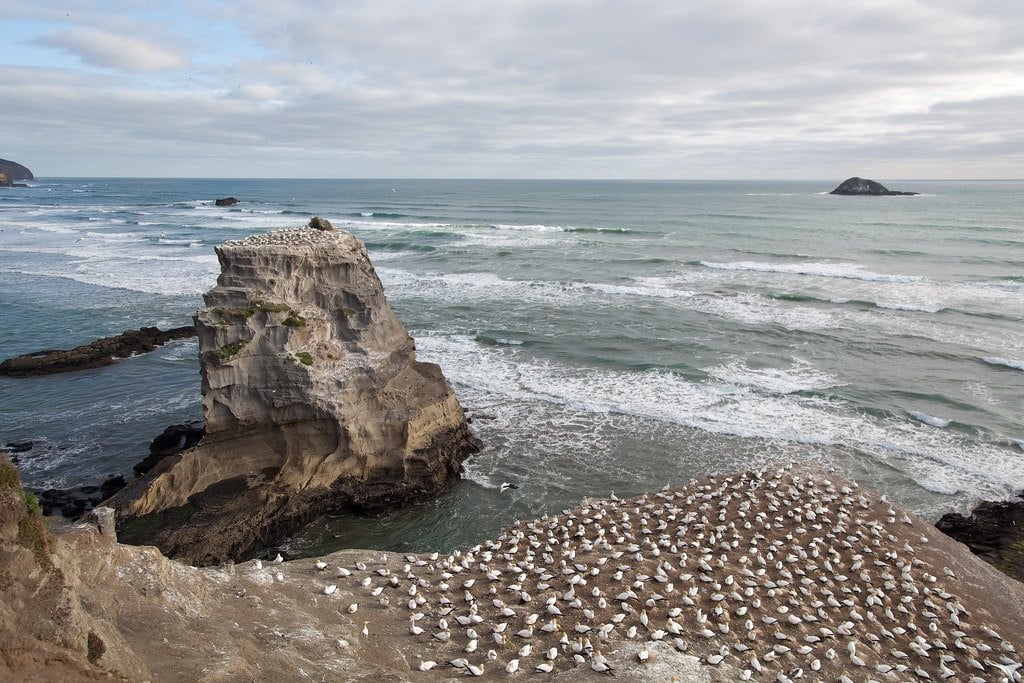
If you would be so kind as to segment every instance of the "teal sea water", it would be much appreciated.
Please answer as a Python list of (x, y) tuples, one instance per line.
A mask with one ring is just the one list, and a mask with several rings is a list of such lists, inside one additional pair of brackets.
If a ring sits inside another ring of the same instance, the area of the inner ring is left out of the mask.
[[(417, 341), (419, 357), (442, 365), (486, 446), (466, 463), (466, 479), (456, 491), (434, 502), (372, 519), (322, 518), (288, 544), (298, 554), (349, 546), (396, 549), (450, 549), (488, 538), (514, 519), (560, 510), (588, 496), (627, 495), (715, 472), (795, 459), (817, 463), (863, 482), (930, 518), (985, 498), (1005, 498), (1024, 487), (1024, 182), (892, 182), (891, 187), (922, 192), (916, 197), (836, 197), (825, 193), (838, 182), (704, 182), (44, 179), (0, 194), (0, 358), (46, 348), (65, 348), (143, 325), (186, 325), (219, 272), (213, 245), (256, 232), (301, 225), (318, 214), (364, 239), (393, 306)], [(31, 379), (0, 378), (0, 442), (31, 440), (36, 446), (20, 460), (26, 483), (37, 487), (94, 484), (110, 473), (128, 473), (165, 425), (201, 417), (197, 344), (186, 340), (103, 369)], [(216, 208), (212, 199), (232, 195), (243, 201), (233, 208)]]

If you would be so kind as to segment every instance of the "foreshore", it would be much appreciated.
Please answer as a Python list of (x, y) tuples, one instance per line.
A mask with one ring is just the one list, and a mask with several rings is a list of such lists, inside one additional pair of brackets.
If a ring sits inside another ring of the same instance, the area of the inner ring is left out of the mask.
[(794, 467), (720, 475), (633, 498), (589, 500), (562, 514), (514, 524), (500, 536), (451, 555), (345, 551), (322, 558), (277, 563), (254, 561), (199, 570), (164, 558), (155, 549), (120, 545), (83, 523), (58, 532), (55, 556), (81, 612), (107, 645), (92, 666), (142, 680), (437, 680), (463, 674), (493, 679), (547, 672), (556, 680), (586, 680), (609, 669), (625, 680), (789, 680), (801, 677), (812, 680), (1010, 680), (1024, 652), (1024, 586), (995, 571), (929, 524), (865, 490), (825, 472)]

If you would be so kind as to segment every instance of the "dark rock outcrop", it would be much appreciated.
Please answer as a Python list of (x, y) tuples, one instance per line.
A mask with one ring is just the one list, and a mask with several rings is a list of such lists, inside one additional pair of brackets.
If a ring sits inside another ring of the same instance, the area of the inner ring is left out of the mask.
[(99, 485), (87, 485), (65, 489), (30, 489), (38, 498), (43, 514), (48, 516), (58, 514), (71, 519), (75, 519), (96, 507), (102, 501), (118, 492), (126, 486), (126, 481), (122, 475), (111, 475)]
[(0, 173), (4, 173), (8, 175), (12, 181), (23, 181), (35, 179), (33, 173), (26, 167), (15, 162), (4, 159), (0, 159)]
[(228, 197), (226, 198), (220, 198), (215, 201), (215, 205), (219, 207), (232, 206), (239, 203), (238, 199), (234, 197)]
[(344, 230), (328, 230), (307, 227), (254, 236), (217, 247), (222, 270), (215, 288), (204, 296), (207, 306), (196, 317), (200, 346), (205, 434), (197, 447), (161, 461), (148, 476), (108, 503), (120, 509), (119, 537), (129, 542), (156, 545), (169, 555), (198, 565), (244, 558), (260, 548), (273, 546), (319, 515), (350, 510), (379, 511), (428, 500), (459, 482), (464, 458), (479, 448), (458, 401), (437, 365), (416, 361), (414, 343), (385, 300), (383, 289), (361, 241)]
[(164, 458), (176, 455), (198, 444), (204, 435), (206, 426), (199, 422), (194, 423), (174, 425), (168, 427), (150, 443), (150, 454), (132, 468), (137, 476), (141, 476), (152, 470)]
[(309, 221), (308, 227), (319, 230), (326, 231), (330, 231), (335, 229), (329, 221), (320, 217), (314, 217)]
[(872, 180), (855, 177), (851, 177), (843, 182), (829, 193), (839, 195), (864, 195), (879, 196), (916, 195), (919, 193), (906, 191), (896, 191), (890, 190), (880, 183)]
[(966, 545), (975, 554), (1013, 578), (1024, 581), (1024, 491), (1017, 500), (994, 502), (986, 501), (981, 503), (966, 517), (958, 513), (946, 513), (936, 523), (936, 527), (945, 534)]
[(7, 359), (0, 363), (0, 375), (20, 377), (52, 374), (111, 365), (115, 359), (148, 352), (169, 341), (197, 335), (194, 326), (185, 326), (164, 331), (154, 327), (144, 327), (134, 331), (126, 331), (119, 335), (103, 338), (70, 350), (44, 350)]

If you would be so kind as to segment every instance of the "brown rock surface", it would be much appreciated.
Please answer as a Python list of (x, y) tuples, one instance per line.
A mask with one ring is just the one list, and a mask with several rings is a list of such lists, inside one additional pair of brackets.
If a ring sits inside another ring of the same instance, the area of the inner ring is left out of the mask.
[(206, 433), (201, 444), (156, 469), (151, 481), (133, 487), (114, 503), (121, 511), (123, 538), (157, 545), (170, 555), (199, 565), (244, 557), (261, 547), (273, 544), (318, 515), (349, 509), (375, 511), (423, 501), (457, 484), (463, 459), (478, 447), (456, 397), (437, 366), (415, 360), (415, 344), (388, 305), (362, 242), (345, 231), (302, 228), (256, 236), (217, 247), (222, 270), (217, 286), (205, 295), (206, 307), (195, 317), (200, 339)]
[[(53, 612), (55, 629), (78, 634), (67, 647), (39, 641), (11, 668), (11, 680), (62, 680), (89, 680), (98, 670), (81, 663), (89, 629), (106, 643), (98, 664), (135, 680), (182, 681), (315, 680), (338, 681), (438, 681), (467, 676), (475, 666), (486, 680), (506, 680), (505, 667), (517, 658), (520, 674), (531, 678), (553, 648), (552, 674), (537, 679), (564, 682), (599, 680), (591, 666), (603, 655), (621, 681), (734, 681), (759, 666), (752, 680), (777, 680), (802, 668), (804, 680), (941, 680), (1000, 680), (1021, 661), (1024, 587), (994, 570), (928, 524), (855, 485), (816, 471), (776, 468), (714, 477), (626, 500), (589, 500), (558, 515), (516, 523), (497, 538), (452, 554), (345, 551), (322, 558), (195, 568), (164, 558), (155, 548), (120, 545), (85, 524), (58, 535), (51, 561), (63, 571), (67, 610)], [(14, 579), (17, 603), (5, 583), (0, 631), (8, 639), (26, 624), (41, 625), (49, 608)], [(580, 644), (582, 663), (573, 662), (572, 644)], [(652, 655), (644, 665), (636, 655), (645, 646)], [(424, 660), (438, 663), (427, 672), (418, 670)]]

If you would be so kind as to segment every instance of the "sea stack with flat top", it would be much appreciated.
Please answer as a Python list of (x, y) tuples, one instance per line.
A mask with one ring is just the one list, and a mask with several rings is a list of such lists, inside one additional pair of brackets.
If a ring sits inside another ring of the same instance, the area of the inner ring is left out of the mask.
[(122, 540), (158, 545), (166, 554), (198, 565), (242, 558), (262, 547), (273, 545), (319, 515), (347, 510), (378, 511), (424, 501), (452, 488), (460, 478), (463, 460), (479, 447), (456, 397), (437, 365), (416, 361), (415, 344), (389, 306), (363, 243), (349, 232), (335, 229), (325, 219), (315, 218), (306, 226), (228, 242), (216, 248), (222, 271), (215, 287), (204, 295), (206, 307), (195, 316), (200, 345), (205, 436), (198, 446), (157, 467), (143, 490), (136, 486), (115, 502), (120, 507)]

